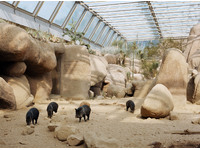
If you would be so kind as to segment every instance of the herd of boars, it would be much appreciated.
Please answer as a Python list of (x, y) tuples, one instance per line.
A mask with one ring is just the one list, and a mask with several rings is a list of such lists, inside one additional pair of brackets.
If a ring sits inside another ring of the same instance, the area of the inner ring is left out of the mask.
[[(86, 121), (88, 120), (89, 120), (90, 116), (91, 109), (89, 104), (84, 104), (83, 102), (82, 106), (80, 103), (80, 106), (76, 109), (75, 107), (75, 118), (79, 118), (79, 122), (81, 122), (81, 118), (83, 117), (85, 122)], [(39, 110), (36, 108), (31, 108), (31, 110), (30, 108), (26, 114), (26, 121), (27, 125), (30, 125), (31, 123), (31, 121), (33, 125), (37, 124), (37, 122), (39, 115)], [(53, 112), (57, 113), (59, 105), (55, 102), (52, 102), (48, 104), (47, 109), (46, 108), (48, 118), (51, 118), (53, 116)], [(126, 103), (126, 110), (127, 112), (130, 107), (130, 112), (132, 112), (133, 113), (135, 109), (135, 105), (133, 101), (132, 100), (128, 100)], [(87, 120), (86, 120), (86, 116), (87, 116)]]

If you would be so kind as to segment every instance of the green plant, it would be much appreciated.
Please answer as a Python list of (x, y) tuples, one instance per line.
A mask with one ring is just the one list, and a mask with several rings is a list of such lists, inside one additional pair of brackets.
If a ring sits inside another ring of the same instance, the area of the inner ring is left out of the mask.
[(123, 44), (124, 44), (123, 40), (115, 40), (112, 42), (112, 46), (114, 46), (118, 47), (118, 49), (122, 50)]
[(127, 72), (126, 74), (127, 78), (127, 80), (131, 80), (131, 72)]
[(73, 21), (73, 19), (72, 19), (72, 23), (70, 23), (68, 24), (72, 27), (70, 29), (66, 28), (65, 29), (63, 33), (63, 36), (68, 35), (71, 39), (71, 40), (75, 45), (77, 40), (78, 41), (79, 41), (81, 45), (83, 42), (83, 38), (85, 34), (84, 32), (77, 32), (75, 28), (76, 22)]

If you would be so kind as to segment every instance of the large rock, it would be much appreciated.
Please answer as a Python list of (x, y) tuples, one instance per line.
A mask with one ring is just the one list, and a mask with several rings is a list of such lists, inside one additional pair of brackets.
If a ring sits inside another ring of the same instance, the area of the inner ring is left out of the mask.
[(193, 53), (195, 54), (191, 55), (190, 59), (188, 63), (189, 65), (189, 69), (194, 69), (198, 70), (199, 73), (200, 71), (200, 49), (197, 49), (199, 50), (195, 50), (197, 51)]
[(91, 78), (90, 85), (93, 86), (98, 83), (102, 81), (103, 81), (107, 74), (107, 70), (108, 64), (104, 57), (92, 55), (90, 55), (89, 59), (90, 57), (91, 71)]
[(125, 91), (128, 96), (133, 96), (133, 95), (135, 91), (135, 86), (133, 86), (133, 84), (129, 82), (129, 83), (126, 84), (126, 90)]
[(104, 57), (108, 63), (109, 64), (117, 64), (117, 57), (113, 54), (105, 54)]
[(24, 135), (29, 135), (33, 133), (34, 133), (35, 130), (33, 130), (35, 129), (29, 126), (26, 126), (26, 127), (22, 132), (21, 134)]
[(109, 138), (105, 136), (101, 135), (98, 135), (94, 132), (89, 132), (84, 134), (84, 139), (85, 143), (88, 148), (120, 148), (119, 141), (118, 141), (114, 138)]
[(63, 53), (61, 68), (61, 88), (60, 86), (61, 91), (61, 95), (67, 99), (76, 99), (74, 100), (86, 99), (89, 97), (88, 94), (89, 88), (90, 90), (91, 72), (90, 63), (89, 54), (85, 46), (71, 45), (70, 46), (66, 46), (66, 50), (64, 54)]
[(39, 75), (31, 76), (27, 76), (28, 79), (30, 84), (31, 93), (34, 97), (34, 102), (41, 102), (43, 100), (49, 99), (50, 93), (51, 95), (52, 85), (52, 81), (51, 72), (47, 73), (46, 73)]
[(54, 138), (55, 136), (58, 140), (62, 141), (66, 141), (69, 136), (72, 135), (80, 133), (79, 132), (79, 130), (72, 126), (64, 125), (62, 125), (60, 126), (55, 129)]
[(155, 80), (148, 80), (146, 81), (133, 81), (132, 83), (135, 90), (134, 93), (134, 97), (141, 98), (145, 98), (150, 91), (155, 85)]
[(13, 89), (4, 79), (0, 77), (0, 108), (9, 108), (16, 109), (16, 101)]
[(0, 34), (1, 32), (0, 39), (0, 53), (1, 61), (15, 61), (13, 62), (19, 61), (23, 61), (26, 63), (27, 67), (27, 72), (30, 74), (34, 73), (35, 74), (48, 72), (54, 69), (55, 68), (57, 63), (55, 53), (63, 53), (62, 49), (65, 49), (63, 44), (59, 44), (45, 43), (32, 38), (25, 30), (17, 26), (5, 23), (1, 23), (0, 26)]
[(13, 89), (16, 101), (16, 105), (17, 107), (15, 108), (20, 109), (30, 105), (31, 104), (32, 104), (34, 97), (33, 99), (33, 95), (31, 95), (29, 82), (28, 81), (26, 77), (26, 76), (22, 75), (24, 76), (18, 77), (4, 77), (4, 78), (7, 82), (12, 88)]
[(106, 96), (109, 97), (113, 97), (114, 96), (118, 98), (122, 98), (125, 97), (126, 92), (126, 88), (116, 85), (112, 84), (110, 84), (107, 88), (107, 92)]
[(141, 112), (142, 117), (145, 117), (160, 118), (168, 116), (173, 109), (174, 108), (173, 101), (172, 103), (173, 98), (169, 90), (165, 86), (161, 84), (156, 84), (158, 85), (154, 86), (147, 96), (143, 104), (142, 103)]
[(118, 65), (113, 64), (109, 64), (108, 67), (108, 73), (105, 79), (105, 83), (108, 83), (121, 86), (121, 87), (125, 87), (126, 81), (126, 73), (124, 68)]
[(124, 65), (127, 67), (131, 67), (131, 59), (127, 57), (125, 59)]
[(188, 81), (188, 77), (187, 64), (185, 58), (180, 50), (173, 48), (171, 48), (166, 51), (163, 58), (159, 73), (157, 76), (156, 80), (156, 84), (162, 84), (166, 86), (169, 90), (173, 96), (174, 99), (173, 100), (174, 105), (178, 105), (177, 106), (186, 104), (186, 90)]
[(83, 136), (83, 135), (78, 134), (74, 135), (75, 134), (68, 136), (67, 141), (70, 146), (77, 146), (84, 143)]
[(121, 53), (116, 54), (115, 56), (116, 60), (116, 64), (121, 65), (121, 66), (124, 65), (125, 61), (125, 55), (124, 54), (120, 52)]
[(191, 28), (189, 36), (188, 36), (186, 48), (184, 52), (184, 56), (185, 56), (187, 62), (190, 62), (191, 56), (199, 49), (200, 45), (200, 37), (199, 39), (200, 31), (200, 24), (197, 24), (195, 25)]
[(13, 77), (18, 77), (22, 76), (25, 72), (27, 67), (25, 63), (23, 62), (10, 62), (6, 63), (2, 63), (1, 65), (2, 71), (5, 75)]
[(116, 96), (120, 98), (124, 97), (125, 96), (126, 86), (126, 73), (124, 68), (118, 65), (113, 64), (109, 64), (108, 67), (108, 73), (106, 77), (104, 82), (106, 83), (104, 84), (108, 84), (103, 88), (104, 93), (107, 93), (107, 96)]
[(133, 74), (133, 77), (134, 81), (140, 81), (144, 80), (144, 75), (142, 74)]

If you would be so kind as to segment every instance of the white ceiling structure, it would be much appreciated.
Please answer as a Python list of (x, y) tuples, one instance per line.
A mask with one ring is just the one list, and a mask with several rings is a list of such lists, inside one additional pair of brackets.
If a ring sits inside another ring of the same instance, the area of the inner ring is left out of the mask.
[(65, 28), (71, 29), (70, 23), (76, 22), (76, 31), (81, 32), (85, 32), (85, 36), (84, 38), (85, 42), (91, 44), (92, 47), (100, 48), (103, 47), (110, 46), (114, 40), (124, 40), (125, 42), (140, 41), (146, 41), (165, 38), (186, 38), (189, 34), (191, 27), (200, 22), (200, 1), (0, 1), (0, 10), (1, 18), (36, 29), (50, 32), (59, 36), (61, 36)]

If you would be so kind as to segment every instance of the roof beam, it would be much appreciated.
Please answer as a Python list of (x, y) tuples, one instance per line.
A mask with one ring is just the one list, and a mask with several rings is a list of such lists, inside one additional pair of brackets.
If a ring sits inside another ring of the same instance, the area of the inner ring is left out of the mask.
[(75, 26), (75, 30), (77, 30), (85, 16), (87, 12), (87, 10), (85, 8), (84, 10), (77, 22)]
[(110, 28), (103, 40), (102, 44), (101, 42), (102, 46), (103, 46), (106, 41), (106, 40), (108, 37), (111, 31), (112, 31), (111, 28)]
[(67, 16), (64, 21), (61, 27), (63, 28), (67, 28), (66, 27), (73, 14), (77, 7), (78, 3), (76, 2), (75, 2)]
[(116, 33), (114, 31), (113, 33), (107, 44), (107, 46), (110, 46), (111, 42), (113, 38)]
[(51, 25), (53, 21), (58, 13), (58, 12), (60, 9), (63, 3), (63, 1), (59, 1), (56, 7), (51, 15), (49, 21)]
[[(139, 1), (135, 2), (132, 2), (120, 3), (107, 4), (101, 5), (91, 5), (88, 7), (94, 8), (95, 7), (99, 7), (110, 6), (121, 5), (135, 3), (143, 3)], [(87, 4), (90, 4), (88, 1)]]
[(105, 30), (107, 26), (105, 23), (101, 31), (100, 32), (100, 33), (97, 38), (96, 37), (95, 43), (98, 43), (101, 37), (105, 31)]
[(150, 1), (146, 1), (147, 5), (148, 4), (150, 12), (151, 12), (151, 16), (152, 15), (155, 22), (155, 24), (157, 28), (159, 35), (160, 33), (160, 38), (164, 38), (162, 36), (162, 32), (161, 31), (157, 20), (156, 15)]
[(93, 37), (98, 28), (99, 28), (101, 21), (99, 20), (92, 32), (88, 39), (91, 40), (92, 40)]
[(84, 29), (83, 32), (84, 33), (86, 34), (87, 30), (88, 32), (89, 27), (93, 21), (95, 17), (93, 14), (92, 16), (88, 22), (88, 23)]

